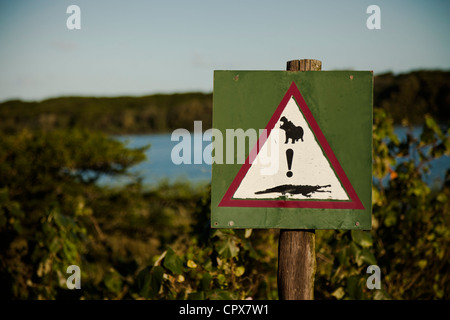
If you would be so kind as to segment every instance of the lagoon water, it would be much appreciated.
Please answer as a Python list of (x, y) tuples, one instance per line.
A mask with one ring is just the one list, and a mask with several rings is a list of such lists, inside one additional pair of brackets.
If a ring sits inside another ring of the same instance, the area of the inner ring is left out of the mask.
[[(142, 179), (143, 184), (150, 186), (156, 185), (162, 181), (166, 181), (172, 183), (179, 181), (188, 181), (195, 184), (200, 183), (207, 183), (211, 181), (211, 166), (204, 162), (211, 162), (211, 157), (205, 154), (206, 159), (203, 159), (202, 164), (184, 164), (176, 165), (172, 162), (171, 155), (172, 149), (180, 142), (176, 141), (171, 141), (171, 134), (150, 134), (146, 135), (128, 135), (116, 136), (115, 138), (126, 143), (129, 148), (138, 148), (150, 144), (151, 146), (146, 152), (147, 160), (131, 168), (130, 172), (138, 174)], [(446, 170), (450, 169), (450, 156), (444, 156), (431, 163), (431, 172), (425, 176), (425, 180), (430, 186), (436, 183), (442, 183), (445, 175)], [(122, 185), (128, 181), (126, 178), (117, 179), (117, 178), (102, 177), (99, 182), (101, 185)], [(194, 140), (201, 141), (201, 135), (196, 135), (192, 134), (191, 141), (191, 163), (193, 163), (194, 147)], [(396, 133), (400, 139), (404, 139), (407, 129), (398, 126)], [(205, 136), (202, 144), (204, 148), (211, 143), (211, 136)], [(422, 128), (416, 128), (414, 131), (414, 136), (419, 136)]]
[[(150, 186), (158, 184), (162, 181), (166, 181), (172, 183), (179, 181), (188, 181), (192, 183), (207, 183), (211, 181), (211, 166), (202, 161), (202, 164), (194, 164), (193, 153), (194, 155), (194, 140), (198, 141), (202, 139), (202, 134), (192, 134), (191, 141), (191, 164), (185, 164), (175, 165), (172, 161), (171, 157), (172, 149), (180, 142), (176, 141), (171, 141), (171, 134), (148, 134), (146, 135), (126, 135), (116, 136), (115, 138), (126, 143), (127, 147), (132, 148), (139, 148), (150, 144), (150, 148), (146, 152), (147, 160), (131, 168), (130, 172), (135, 173), (143, 178), (142, 183)], [(101, 185), (120, 185), (128, 181), (126, 178), (114, 179), (107, 177), (102, 177), (99, 182)], [(202, 144), (204, 148), (211, 143), (211, 136), (205, 136)], [(206, 161), (211, 162), (211, 156), (208, 157)]]

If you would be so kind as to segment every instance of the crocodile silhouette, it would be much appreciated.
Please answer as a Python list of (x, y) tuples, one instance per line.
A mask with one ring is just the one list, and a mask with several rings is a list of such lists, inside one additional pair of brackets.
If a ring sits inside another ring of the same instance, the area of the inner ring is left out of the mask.
[(294, 195), (299, 194), (301, 194), (306, 197), (310, 198), (312, 193), (319, 192), (327, 192), (331, 193), (331, 191), (325, 190), (319, 190), (323, 188), (331, 187), (331, 185), (320, 186), (318, 185), (314, 186), (306, 185), (300, 185), (284, 184), (286, 185), (282, 185), (271, 188), (261, 191), (255, 192), (255, 194), (279, 193), (283, 195), (288, 194)]

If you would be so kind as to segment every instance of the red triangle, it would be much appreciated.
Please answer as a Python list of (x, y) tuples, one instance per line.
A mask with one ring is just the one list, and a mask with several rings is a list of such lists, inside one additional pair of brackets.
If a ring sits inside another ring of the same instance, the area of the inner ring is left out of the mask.
[[(302, 208), (346, 209), (364, 209), (363, 205), (349, 180), (322, 132), (299, 90), (293, 81), (285, 95), (266, 126), (267, 134), (260, 136), (262, 140), (257, 142), (250, 153), (247, 159), (240, 169), (221, 201), (218, 206), (221, 207), (269, 207)], [(291, 97), (294, 97), (309, 125), (326, 155), (330, 163), (351, 200), (347, 201), (285, 200), (233, 199), (233, 196), (247, 173), (251, 166), (249, 159), (250, 155), (255, 155), (259, 152), (257, 148), (258, 145), (263, 146), (269, 136), (271, 131), (275, 126)]]

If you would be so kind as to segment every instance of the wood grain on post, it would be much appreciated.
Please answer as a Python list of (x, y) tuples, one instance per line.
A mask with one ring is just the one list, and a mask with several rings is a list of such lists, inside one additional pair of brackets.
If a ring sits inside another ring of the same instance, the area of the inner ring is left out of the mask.
[[(314, 294), (314, 282), (316, 265), (315, 250), (315, 230), (300, 230), (280, 229), (278, 253), (278, 289), (279, 299), (284, 300), (313, 300)], [(294, 60), (287, 62), (287, 71), (320, 71), (322, 63), (318, 60), (308, 59)]]
[(321, 69), (322, 63), (320, 60), (308, 59), (303, 59), (301, 60), (292, 60), (287, 62), (287, 65), (286, 70), (289, 71), (320, 71)]

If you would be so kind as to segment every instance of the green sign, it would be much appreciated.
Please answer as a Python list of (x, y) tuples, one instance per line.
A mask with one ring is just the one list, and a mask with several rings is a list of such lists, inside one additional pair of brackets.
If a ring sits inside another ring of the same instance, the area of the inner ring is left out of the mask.
[(212, 192), (211, 207), (212, 213), (211, 224), (212, 228), (268, 228), (301, 229), (371, 229), (372, 147), (372, 104), (373, 74), (369, 71), (316, 71), (300, 72), (278, 71), (214, 71)]

